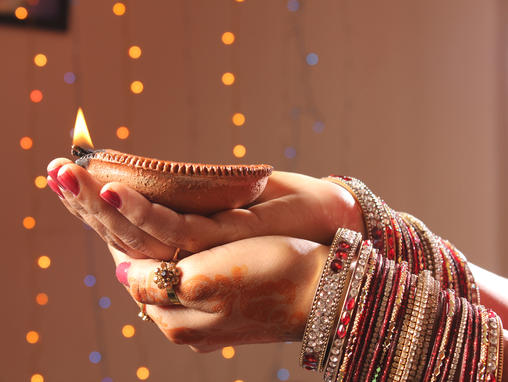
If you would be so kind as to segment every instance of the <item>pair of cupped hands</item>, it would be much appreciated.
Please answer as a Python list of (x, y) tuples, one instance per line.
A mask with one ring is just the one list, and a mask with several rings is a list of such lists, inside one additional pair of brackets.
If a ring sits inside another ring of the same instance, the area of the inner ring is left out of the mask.
[[(48, 165), (48, 184), (69, 211), (95, 230), (107, 244), (116, 265), (116, 274), (138, 305), (146, 304), (146, 312), (170, 341), (179, 344), (187, 344), (197, 352), (208, 352), (230, 345), (301, 340), (318, 281), (329, 250), (329, 246), (338, 227), (364, 232), (362, 212), (352, 195), (340, 186), (327, 181), (295, 173), (275, 172), (269, 177), (266, 188), (259, 198), (247, 208), (227, 210), (208, 216), (178, 213), (161, 205), (149, 202), (143, 195), (120, 183), (101, 184), (87, 171), (66, 158), (57, 158)], [(181, 272), (181, 281), (175, 290), (182, 305), (171, 305), (165, 290), (158, 288), (154, 281), (154, 274), (162, 260), (171, 260), (178, 248), (180, 259), (177, 265)]]

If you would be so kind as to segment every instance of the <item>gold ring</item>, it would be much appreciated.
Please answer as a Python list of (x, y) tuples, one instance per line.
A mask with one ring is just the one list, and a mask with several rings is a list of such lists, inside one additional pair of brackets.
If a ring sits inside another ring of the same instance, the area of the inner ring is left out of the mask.
[(155, 272), (154, 281), (157, 285), (159, 289), (166, 289), (167, 294), (171, 305), (182, 305), (174, 289), (175, 286), (179, 284), (180, 280), (181, 273), (180, 269), (176, 267), (176, 262), (166, 262), (162, 261), (160, 265)]
[(141, 304), (140, 311), (138, 314), (138, 318), (139, 317), (144, 321), (148, 322), (152, 321), (152, 320), (148, 314), (146, 312), (146, 304)]

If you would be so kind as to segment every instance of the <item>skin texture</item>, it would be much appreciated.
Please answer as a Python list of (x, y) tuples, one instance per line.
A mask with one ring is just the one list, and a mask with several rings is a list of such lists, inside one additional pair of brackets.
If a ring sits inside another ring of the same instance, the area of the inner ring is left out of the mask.
[(152, 259), (132, 259), (114, 248), (110, 248), (117, 266), (129, 260), (127, 289), (137, 303), (146, 303), (148, 313), (168, 339), (176, 343), (191, 345), (194, 350), (203, 351), (214, 350), (228, 344), (256, 343), (300, 340), (302, 335), (320, 273), (327, 256), (328, 247), (300, 239), (276, 236), (244, 239), (192, 255), (180, 261), (178, 266), (182, 273), (181, 282), (176, 289), (183, 306), (169, 306), (165, 290), (158, 289), (153, 280), (153, 273), (160, 262)]
[[(270, 177), (264, 192), (249, 208), (224, 211), (208, 217), (189, 214), (183, 215), (157, 204), (150, 203), (140, 194), (119, 183), (110, 183), (103, 186), (82, 168), (61, 157), (51, 162), (48, 167), (49, 180), (55, 181), (69, 171), (79, 184), (77, 195), (62, 187), (60, 198), (67, 209), (94, 229), (107, 242), (117, 264), (127, 261), (132, 262), (128, 273), (129, 291), (136, 301), (147, 303), (147, 311), (168, 339), (176, 343), (190, 345), (195, 351), (210, 351), (229, 344), (269, 342), (300, 339), (326, 252), (337, 227), (347, 227), (365, 234), (361, 210), (351, 195), (340, 186), (318, 179), (294, 173), (274, 172)], [(157, 259), (172, 259), (176, 248), (182, 248), (179, 266), (182, 270), (182, 282), (177, 292), (184, 306), (180, 307), (155, 305), (168, 303), (165, 293), (153, 284), (153, 273), (158, 263)], [(482, 303), (498, 312), (504, 321), (508, 321), (504, 292), (508, 287), (507, 279), (499, 277), (495, 289), (479, 267), (471, 267), (482, 294)], [(98, 196), (105, 191), (115, 192), (121, 201), (121, 208), (116, 208)], [(253, 295), (258, 297), (249, 302)], [(507, 343), (505, 330), (505, 348)]]

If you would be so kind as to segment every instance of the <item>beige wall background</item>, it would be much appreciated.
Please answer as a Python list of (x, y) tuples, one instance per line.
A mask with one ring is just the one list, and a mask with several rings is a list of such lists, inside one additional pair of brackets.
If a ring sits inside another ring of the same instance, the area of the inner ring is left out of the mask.
[[(471, 261), (508, 277), (508, 262), (504, 242), (507, 229), (507, 135), (506, 131), (507, 73), (506, 5), (501, 1), (335, 1), (301, 1), (298, 12), (290, 12), (285, 1), (254, 0), (180, 1), (127, 1), (127, 15), (118, 18), (111, 11), (113, 1), (73, 0), (70, 30), (65, 34), (0, 26), (0, 130), (2, 146), (2, 273), (0, 284), (4, 297), (1, 319), (0, 381), (27, 381), (38, 371), (49, 381), (102, 381), (106, 376), (116, 381), (136, 381), (136, 367), (147, 365), (153, 381), (277, 381), (277, 369), (288, 368), (291, 381), (320, 380), (297, 367), (298, 344), (280, 344), (238, 347), (235, 358), (226, 361), (219, 353), (196, 355), (185, 347), (169, 344), (154, 327), (138, 321), (136, 308), (114, 277), (114, 265), (101, 242), (65, 211), (51, 191), (34, 188), (34, 177), (43, 174), (50, 158), (68, 155), (71, 142), (69, 134), (78, 104), (83, 106), (95, 145), (173, 160), (240, 163), (232, 154), (234, 144), (245, 144), (248, 153), (241, 162), (273, 164), (276, 168), (320, 177), (332, 173), (351, 174), (364, 180), (394, 208), (410, 212), (422, 219), (434, 231), (454, 242)], [(126, 52), (131, 44), (141, 45), (144, 55), (137, 61), (129, 59)], [(34, 138), (34, 149), (23, 152), (17, 143), (25, 134)], [(119, 141), (114, 134), (119, 125), (127, 125), (132, 133), (127, 141)], [(48, 56), (48, 66), (36, 69), (31, 59), (40, 51)], [(146, 88), (140, 96), (128, 93), (132, 80), (142, 80)], [(138, 332), (130, 340), (121, 336), (121, 326), (132, 323)], [(42, 103), (32, 104), (27, 95), (35, 87), (45, 94)], [(229, 88), (219, 80), (226, 70), (235, 73), (237, 81)], [(53, 260), (46, 271), (36, 267), (36, 259), (44, 253)], [(225, 47), (219, 40), (224, 31), (236, 33), (234, 45)], [(230, 122), (234, 112), (246, 114), (246, 124), (239, 129)], [(27, 232), (20, 221), (28, 215), (36, 217), (37, 227)], [(24, 338), (29, 330), (39, 331), (41, 340), (30, 346)], [(49, 295), (49, 304), (38, 307), (34, 296), (41, 291)], [(70, 86), (63, 81), (64, 72), (75, 71), (78, 81)], [(308, 66), (304, 57), (311, 51), (319, 55), (318, 65)], [(88, 358), (90, 351), (101, 351), (103, 361), (93, 365)], [(94, 274), (98, 282), (89, 289), (82, 281), (87, 274)], [(111, 298), (111, 308), (101, 309), (97, 304), (102, 295)], [(283, 155), (287, 147), (294, 147), (297, 155), (291, 159)], [(326, 125), (321, 134), (313, 131), (316, 120)]]

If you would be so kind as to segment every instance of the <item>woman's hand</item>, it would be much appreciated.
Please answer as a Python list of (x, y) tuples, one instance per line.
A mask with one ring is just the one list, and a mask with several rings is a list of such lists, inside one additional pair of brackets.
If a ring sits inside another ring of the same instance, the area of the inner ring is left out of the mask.
[(226, 243), (246, 238), (267, 235), (281, 235), (301, 238), (324, 244), (330, 243), (338, 226), (364, 232), (361, 210), (350, 193), (341, 187), (326, 181), (294, 173), (274, 172), (269, 178), (263, 194), (248, 208), (223, 211), (207, 217), (191, 214), (180, 214), (159, 204), (151, 203), (139, 193), (120, 183), (110, 183), (102, 186), (85, 170), (67, 159), (60, 158), (53, 161), (48, 166), (49, 184), (55, 191), (59, 191), (56, 181), (60, 184), (62, 201), (71, 213), (79, 217), (95, 230), (109, 244), (133, 257), (148, 257), (167, 260), (172, 257), (177, 247), (188, 252), (197, 252)]
[(174, 288), (183, 306), (171, 305), (164, 289), (159, 289), (154, 281), (154, 273), (161, 262), (151, 259), (133, 259), (114, 248), (110, 248), (117, 266), (117, 276), (138, 303), (147, 304), (146, 312), (171, 342), (185, 344), (200, 352), (212, 351), (227, 345), (301, 340), (321, 271), (326, 260), (328, 247), (304, 240), (278, 236), (270, 236), (241, 240), (195, 254), (180, 261), (177, 266), (181, 271), (181, 283)]

